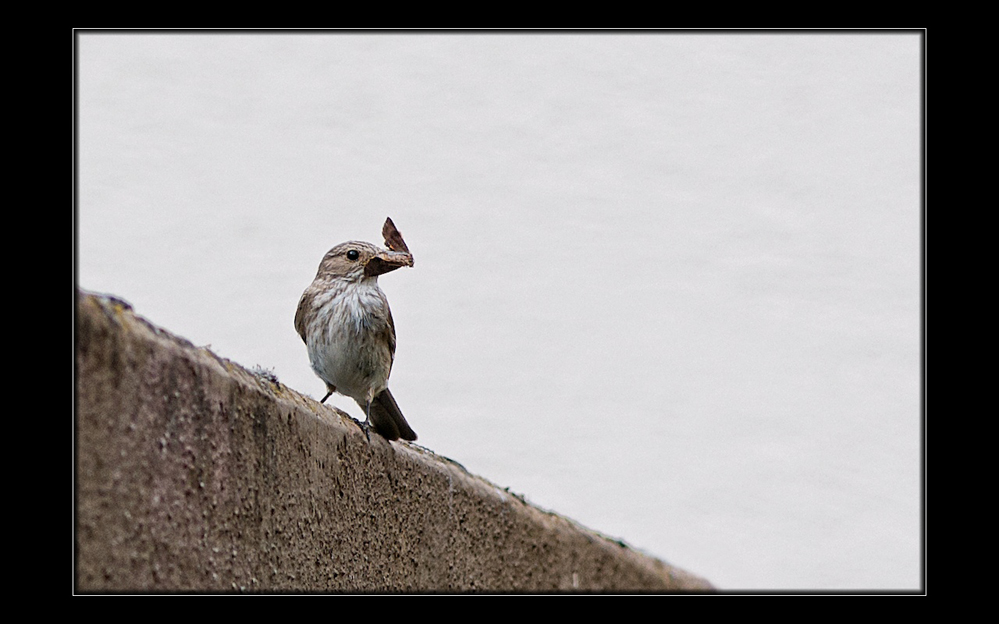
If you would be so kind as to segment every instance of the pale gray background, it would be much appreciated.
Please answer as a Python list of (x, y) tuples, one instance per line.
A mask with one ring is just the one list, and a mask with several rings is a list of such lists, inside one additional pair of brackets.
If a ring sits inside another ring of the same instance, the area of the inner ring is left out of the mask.
[[(82, 288), (121, 295), (149, 320), (239, 363), (272, 369), (283, 383), (319, 399), (325, 392), (292, 325), (296, 304), (327, 249), (349, 238), (377, 242), (386, 215), (398, 223), (417, 264), (380, 278), (396, 318), (399, 346), (390, 386), (424, 445), (540, 505), (696, 573), (727, 589), (918, 589), (921, 581), (920, 166), (921, 37), (906, 33), (556, 33), (227, 33), (80, 33), (78, 40), (78, 281)], [(360, 417), (353, 402), (336, 396), (333, 403)]]

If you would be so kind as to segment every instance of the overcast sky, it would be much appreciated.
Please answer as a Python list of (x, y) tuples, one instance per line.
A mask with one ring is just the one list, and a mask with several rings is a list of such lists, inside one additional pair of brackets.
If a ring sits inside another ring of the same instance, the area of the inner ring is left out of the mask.
[[(146, 319), (238, 363), (270, 369), (289, 387), (318, 399), (325, 391), (292, 324), (298, 299), (328, 248), (351, 238), (381, 243), (380, 226), (391, 215), (414, 254), (416, 265), (381, 277), (397, 326), (398, 350), (390, 384), (420, 443), (504, 488), (730, 589), (917, 589), (920, 585), (921, 35), (910, 33), (82, 33), (77, 38), (77, 276), (81, 288), (123, 296)], [(361, 418), (352, 400), (335, 396), (332, 403)]]

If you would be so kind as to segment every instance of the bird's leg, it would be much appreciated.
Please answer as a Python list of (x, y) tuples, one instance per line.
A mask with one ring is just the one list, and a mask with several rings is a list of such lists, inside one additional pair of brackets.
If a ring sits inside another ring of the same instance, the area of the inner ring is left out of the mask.
[(362, 428), (368, 441), (370, 442), (370, 413), (372, 401), (370, 398), (367, 402), (366, 415), (366, 421), (362, 424)]
[(327, 385), (328, 391), (326, 395), (321, 399), (320, 403), (324, 403), (332, 394), (334, 391), (335, 393), (335, 387), (334, 387)]

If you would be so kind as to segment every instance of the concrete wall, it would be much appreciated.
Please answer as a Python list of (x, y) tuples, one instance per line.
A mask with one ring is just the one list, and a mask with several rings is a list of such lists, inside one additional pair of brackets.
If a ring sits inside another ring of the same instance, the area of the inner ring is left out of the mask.
[(712, 589), (705, 580), (644, 555), (559, 516), (534, 507), (450, 461), (414, 444), (389, 443), (375, 434), (368, 443), (357, 425), (346, 415), (169, 333), (136, 316), (125, 301), (79, 292), (76, 322), (76, 580), (78, 592), (134, 591), (513, 592), (588, 591), (652, 592)]

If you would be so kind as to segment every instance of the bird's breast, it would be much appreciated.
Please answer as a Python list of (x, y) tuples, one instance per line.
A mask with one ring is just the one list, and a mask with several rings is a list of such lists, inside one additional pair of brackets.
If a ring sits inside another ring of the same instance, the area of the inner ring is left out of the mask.
[(310, 360), (316, 374), (343, 394), (363, 403), (370, 392), (376, 394), (386, 387), (392, 364), (394, 336), (389, 320), (390, 312), (386, 298), (376, 284), (362, 283), (338, 289), (330, 288), (316, 295), (312, 305), (315, 313), (307, 330), (307, 342)]

